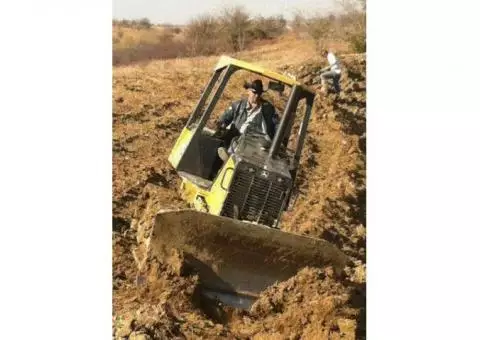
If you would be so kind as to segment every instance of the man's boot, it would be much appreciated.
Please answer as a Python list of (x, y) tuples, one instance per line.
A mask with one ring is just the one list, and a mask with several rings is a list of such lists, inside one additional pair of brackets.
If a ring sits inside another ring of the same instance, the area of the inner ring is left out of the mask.
[(220, 158), (224, 162), (226, 162), (229, 158), (230, 157), (228, 153), (226, 148), (222, 147), (221, 147), (217, 149), (217, 153)]

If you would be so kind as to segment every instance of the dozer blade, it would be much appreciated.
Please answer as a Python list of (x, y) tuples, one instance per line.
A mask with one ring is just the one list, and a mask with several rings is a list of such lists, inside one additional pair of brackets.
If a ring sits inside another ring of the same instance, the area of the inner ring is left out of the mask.
[(185, 267), (199, 275), (202, 289), (207, 296), (217, 299), (226, 304), (241, 308), (249, 308), (263, 290), (278, 281), (283, 281), (293, 276), (302, 268), (306, 266), (322, 267), (330, 264), (339, 273), (347, 263), (347, 257), (338, 248), (324, 240), (302, 236), (246, 222), (200, 212), (195, 210), (179, 210), (177, 211), (162, 211), (156, 217), (150, 245), (153, 253), (161, 258), (169, 257), (173, 248), (182, 252)]

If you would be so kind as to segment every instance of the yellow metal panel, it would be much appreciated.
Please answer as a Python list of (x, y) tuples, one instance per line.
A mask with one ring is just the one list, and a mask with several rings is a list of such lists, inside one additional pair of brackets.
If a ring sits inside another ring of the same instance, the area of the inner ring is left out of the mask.
[(180, 189), (182, 198), (187, 202), (193, 205), (195, 209), (199, 210), (199, 208), (196, 201), (198, 196), (203, 196), (208, 207), (209, 214), (220, 215), (222, 207), (228, 193), (228, 191), (224, 189), (229, 187), (234, 172), (235, 162), (230, 158), (222, 168), (217, 176), (210, 189), (210, 190), (203, 189), (186, 178), (183, 178), (182, 184)]
[(201, 188), (187, 179), (183, 178), (182, 184), (180, 189), (182, 198), (183, 199), (187, 202), (195, 206), (196, 203), (195, 203), (197, 196), (202, 196), (206, 199), (209, 195), (209, 191)]
[(183, 180), (181, 188), (181, 193), (182, 199), (191, 204), (193, 204), (193, 203), (198, 192), (198, 187), (186, 179), (183, 179)]
[(206, 197), (206, 201), (208, 205), (210, 214), (219, 215), (221, 212), (222, 207), (228, 193), (228, 191), (222, 188), (228, 188), (232, 179), (234, 172), (235, 165), (233, 160), (234, 159), (230, 158), (223, 167), (217, 176), (211, 187), (210, 192)]
[(168, 160), (175, 169), (176, 169), (178, 165), (180, 160), (189, 144), (192, 138), (193, 134), (193, 132), (189, 130), (189, 129), (185, 127), (182, 131), (180, 135), (177, 139), (175, 144), (168, 158)]

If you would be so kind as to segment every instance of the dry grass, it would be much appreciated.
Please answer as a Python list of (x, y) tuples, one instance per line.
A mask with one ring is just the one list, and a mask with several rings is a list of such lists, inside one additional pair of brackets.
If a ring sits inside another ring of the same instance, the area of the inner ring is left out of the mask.
[(184, 34), (176, 28), (157, 26), (153, 26), (150, 28), (141, 28), (118, 25), (113, 25), (112, 30), (113, 56), (113, 65), (123, 65), (141, 61), (158, 59), (173, 58), (180, 56), (185, 55), (186, 49), (184, 42)]
[(182, 33), (176, 33), (175, 29), (161, 26), (154, 26), (149, 29), (144, 29), (120, 26), (115, 24), (112, 28), (112, 35), (113, 47), (114, 49), (131, 48), (144, 44), (156, 44), (161, 39), (166, 36), (171, 36), (178, 41), (183, 39)]
[(238, 7), (226, 8), (217, 15), (201, 15), (192, 19), (185, 27), (174, 27), (153, 25), (146, 19), (130, 21), (126, 20), (114, 21), (112, 34), (113, 44), (113, 64), (117, 65), (156, 59), (161, 59), (190, 56), (198, 56), (213, 55), (223, 53), (231, 53), (245, 50), (258, 41), (266, 41), (276, 38), (285, 32), (286, 21), (282, 16), (272, 17), (253, 16), (243, 8)]

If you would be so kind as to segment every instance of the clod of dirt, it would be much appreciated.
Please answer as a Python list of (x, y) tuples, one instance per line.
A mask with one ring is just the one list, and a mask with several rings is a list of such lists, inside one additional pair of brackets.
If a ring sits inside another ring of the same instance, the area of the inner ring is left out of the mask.
[(132, 331), (132, 325), (133, 319), (131, 319), (121, 324), (120, 325), (116, 332), (116, 337), (119, 338), (128, 337), (129, 335)]
[(148, 334), (142, 333), (135, 332), (131, 333), (128, 339), (129, 340), (150, 340), (152, 339)]

